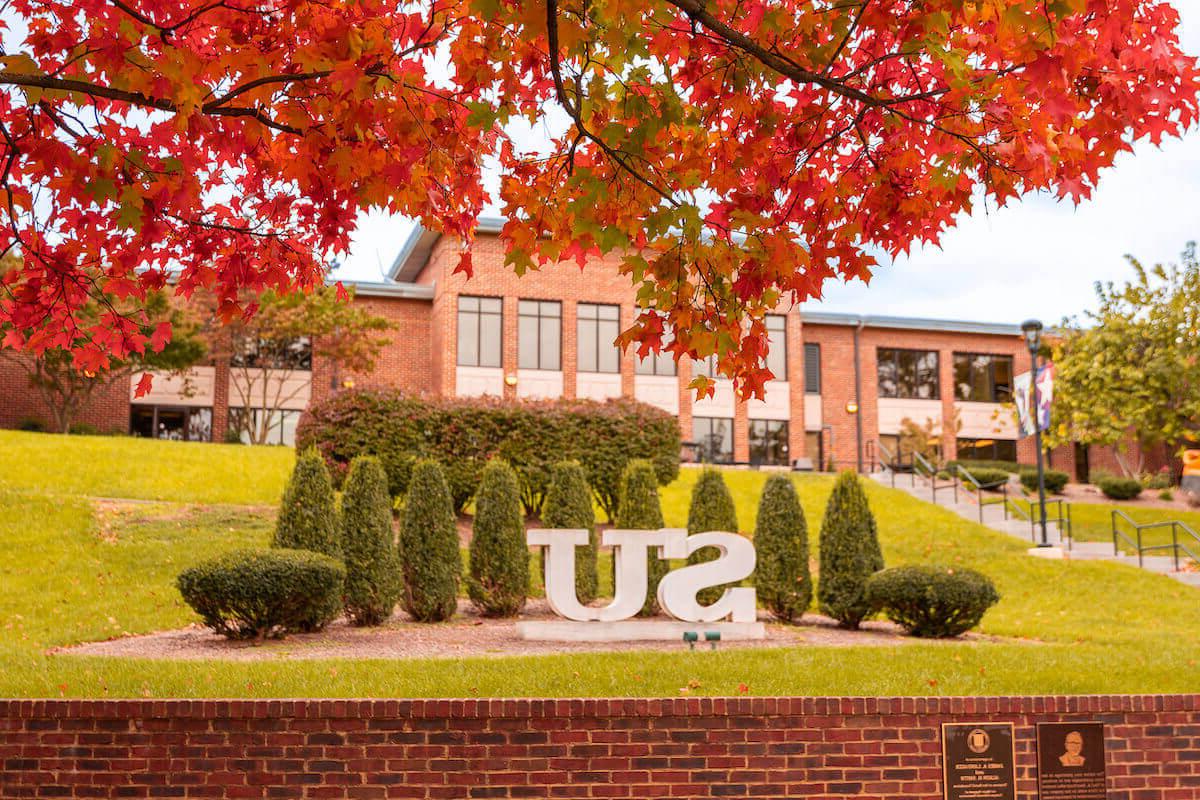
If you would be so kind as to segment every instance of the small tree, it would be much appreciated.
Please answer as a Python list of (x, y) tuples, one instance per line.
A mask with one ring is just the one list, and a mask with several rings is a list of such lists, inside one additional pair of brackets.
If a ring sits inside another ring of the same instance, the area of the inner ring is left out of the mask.
[(283, 496), (272, 543), (273, 547), (313, 551), (340, 558), (342, 554), (334, 494), (330, 475), (323, 459), (315, 448), (309, 448), (299, 457)]
[(834, 618), (845, 628), (857, 628), (870, 611), (864, 592), (866, 580), (873, 574), (883, 568), (883, 560), (878, 540), (876, 525), (858, 476), (853, 471), (845, 471), (838, 477), (826, 508), (820, 536), (820, 572), (818, 588), (818, 600), (822, 613)]
[(355, 625), (377, 625), (388, 619), (392, 613), (400, 593), (399, 566), (396, 555), (392, 525), (391, 500), (387, 490), (387, 478), (377, 458), (362, 455), (351, 463), (342, 498), (342, 545), (346, 567), (345, 610)]
[[(549, 486), (546, 496), (542, 520), (545, 528), (584, 529), (588, 530), (588, 546), (575, 552), (575, 580), (577, 597), (582, 604), (594, 600), (598, 593), (598, 538), (595, 526), (595, 516), (591, 495), (582, 466), (577, 462), (559, 462), (552, 467)], [(541, 555), (541, 572), (545, 576), (544, 551)]]
[[(623, 472), (615, 524), (618, 529), (655, 530), (665, 527), (657, 488), (658, 482), (653, 463), (644, 459), (631, 460)], [(648, 580), (646, 601), (639, 613), (640, 616), (651, 616), (658, 612), (658, 607), (656, 594), (658, 585), (669, 569), (669, 564), (652, 552), (647, 555)]]
[(808, 608), (812, 599), (813, 587), (808, 558), (808, 539), (806, 519), (792, 480), (783, 475), (773, 475), (767, 481), (759, 504), (754, 539), (757, 552), (756, 585), (758, 596), (770, 613), (781, 621), (791, 622), (799, 618)]
[(462, 567), (456, 523), (450, 494), (441, 466), (434, 460), (422, 460), (414, 466), (407, 494), (400, 528), (399, 549), (403, 580), (402, 602), (406, 610), (414, 619), (424, 622), (443, 621), (453, 616), (457, 607), (457, 596)]
[[(720, 471), (706, 467), (693, 487), (687, 522), (688, 535), (711, 531), (739, 532), (734, 502)], [(726, 587), (722, 585), (703, 589), (697, 594), (697, 600), (703, 605), (709, 605), (719, 600)], [(719, 555), (717, 548), (707, 547), (692, 553), (687, 561), (692, 564), (715, 560)]]
[(501, 459), (492, 459), (485, 468), (475, 500), (476, 508), (470, 552), (470, 573), (468, 579), (468, 592), (472, 601), (485, 617), (506, 617), (515, 615), (524, 607), (529, 587), (529, 555), (526, 541), (519, 486), (515, 471)]

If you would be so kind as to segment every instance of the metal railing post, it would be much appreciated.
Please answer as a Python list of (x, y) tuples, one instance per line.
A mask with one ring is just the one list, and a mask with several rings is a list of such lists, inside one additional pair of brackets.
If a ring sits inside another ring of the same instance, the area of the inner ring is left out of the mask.
[(1172, 547), (1174, 567), (1175, 572), (1179, 572), (1179, 550), (1177, 522), (1172, 521)]
[(1137, 534), (1138, 563), (1140, 568), (1144, 566), (1143, 548), (1142, 541), (1142, 530), (1139, 525), (1136, 530)]
[(1117, 513), (1115, 509), (1110, 512), (1113, 543), (1114, 552), (1113, 554), (1115, 558), (1119, 555), (1117, 523)]

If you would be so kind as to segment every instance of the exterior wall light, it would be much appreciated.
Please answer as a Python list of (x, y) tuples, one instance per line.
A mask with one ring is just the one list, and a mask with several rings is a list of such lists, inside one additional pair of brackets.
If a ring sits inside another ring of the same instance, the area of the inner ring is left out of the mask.
[(857, 403), (853, 401), (848, 401), (845, 406), (845, 411), (849, 414), (853, 415), (858, 413), (859, 407)]
[(516, 386), (518, 382), (517, 376), (514, 374), (507, 374), (504, 378), (505, 385), (512, 387)]
[(345, 389), (352, 389), (355, 385), (355, 381), (351, 378), (344, 378), (341, 383), (341, 387)]

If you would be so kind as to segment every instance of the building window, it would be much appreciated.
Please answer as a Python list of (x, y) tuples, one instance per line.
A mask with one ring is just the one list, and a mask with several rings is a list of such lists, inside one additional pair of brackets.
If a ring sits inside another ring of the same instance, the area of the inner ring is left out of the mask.
[(806, 431), (805, 435), (806, 449), (806, 457), (812, 461), (815, 470), (823, 471), (827, 465), (825, 459), (823, 435), (820, 431)]
[(693, 421), (694, 437), (696, 444), (697, 460), (707, 463), (731, 463), (733, 459), (733, 419), (696, 417)]
[(957, 458), (964, 461), (979, 460), (1017, 462), (1017, 445), (1016, 440), (957, 438)]
[(751, 464), (780, 465), (789, 465), (789, 447), (788, 443), (789, 429), (787, 420), (749, 420), (749, 455)]
[(518, 306), (518, 344), (519, 350), (518, 367), (522, 369), (561, 371), (561, 302), (555, 301), (521, 300)]
[(716, 380), (722, 377), (717, 370), (718, 355), (714, 354), (702, 359), (695, 359), (691, 362), (694, 375), (702, 375), (712, 380)]
[(619, 306), (579, 303), (577, 309), (578, 372), (595, 373), (620, 373), (620, 351), (615, 342), (619, 332)]
[(937, 351), (878, 348), (877, 353), (879, 397), (888, 398), (921, 399), (939, 399), (939, 359)]
[(644, 358), (639, 358), (634, 371), (639, 375), (672, 376), (677, 375), (677, 365), (671, 352), (664, 350), (657, 353), (651, 352)]
[(142, 405), (131, 406), (130, 432), (133, 436), (181, 441), (211, 441), (212, 433), (212, 410), (208, 408), (195, 408)]
[(765, 321), (768, 334), (769, 350), (766, 361), (767, 368), (772, 372), (774, 381), (788, 381), (787, 364), (786, 317), (782, 315), (767, 315)]
[(954, 353), (954, 361), (956, 398), (961, 401), (999, 403), (1010, 402), (1012, 398), (1013, 356), (981, 354)]
[(237, 335), (233, 341), (230, 365), (235, 368), (292, 370), (310, 371), (312, 367), (312, 347), (310, 337), (302, 337), (282, 339), (258, 339)]
[[(258, 408), (250, 409), (232, 406), (229, 410), (229, 421), (228, 428), (231, 433), (236, 433), (243, 444), (252, 444), (261, 432), (266, 434), (260, 443), (291, 446), (295, 445), (295, 432), (301, 413), (297, 410), (272, 410), (268, 412)], [(267, 429), (263, 432), (264, 414), (268, 414), (265, 423)]]
[(805, 392), (811, 394), (821, 394), (821, 381), (820, 344), (806, 343), (804, 347), (804, 370)]
[(502, 302), (500, 298), (460, 296), (458, 300), (457, 333), (457, 362), (458, 366), (483, 367), (500, 367), (502, 350)]

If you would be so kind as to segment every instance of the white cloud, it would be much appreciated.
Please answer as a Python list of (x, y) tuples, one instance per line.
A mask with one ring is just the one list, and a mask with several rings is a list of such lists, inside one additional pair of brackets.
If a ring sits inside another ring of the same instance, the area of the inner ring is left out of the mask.
[[(979, 210), (945, 235), (940, 248), (926, 248), (878, 269), (869, 287), (860, 283), (827, 285), (824, 299), (805, 308), (856, 313), (1015, 322), (1034, 315), (1052, 323), (1092, 305), (1094, 281), (1122, 280), (1130, 274), (1123, 255), (1130, 253), (1147, 263), (1174, 260), (1187, 241), (1200, 238), (1200, 131), (1194, 130), (1181, 139), (1168, 141), (1159, 149), (1145, 142), (1104, 173), (1092, 198), (1078, 207), (1044, 195), (1030, 196), (1001, 209)], [(409, 221), (378, 213), (363, 215), (340, 277), (375, 281), (391, 263), (412, 226)], [(1182, 18), (1181, 37), (1188, 53), (1200, 53), (1200, 8), (1187, 0), (1175, 0)]]

